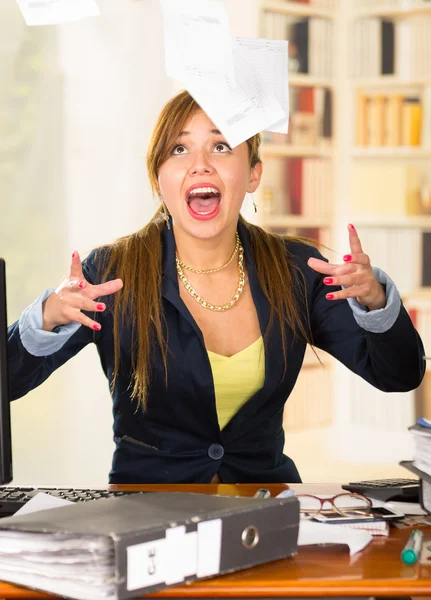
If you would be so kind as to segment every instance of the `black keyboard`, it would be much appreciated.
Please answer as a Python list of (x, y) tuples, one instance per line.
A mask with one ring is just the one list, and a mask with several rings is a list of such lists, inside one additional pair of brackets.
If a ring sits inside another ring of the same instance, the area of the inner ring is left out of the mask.
[(394, 478), (390, 479), (385, 479), (367, 480), (355, 482), (351, 482), (342, 486), (342, 488), (351, 492), (358, 492), (368, 497), (384, 501), (419, 502), (419, 480), (407, 478)]
[(73, 502), (85, 502), (103, 498), (115, 497), (146, 492), (132, 491), (112, 491), (105, 488), (97, 489), (73, 488), (34, 487), (0, 487), (0, 516), (5, 516), (12, 515), (38, 493), (41, 492)]

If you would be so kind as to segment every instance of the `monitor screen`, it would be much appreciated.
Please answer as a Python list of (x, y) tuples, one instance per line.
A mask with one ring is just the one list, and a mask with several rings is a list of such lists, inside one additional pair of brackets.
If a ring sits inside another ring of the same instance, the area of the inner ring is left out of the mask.
[(6, 484), (11, 481), (13, 476), (12, 469), (11, 427), (10, 410), (10, 395), (8, 377), (7, 346), (7, 319), (6, 296), (6, 281), (5, 264), (4, 260), (0, 258), (0, 485)]

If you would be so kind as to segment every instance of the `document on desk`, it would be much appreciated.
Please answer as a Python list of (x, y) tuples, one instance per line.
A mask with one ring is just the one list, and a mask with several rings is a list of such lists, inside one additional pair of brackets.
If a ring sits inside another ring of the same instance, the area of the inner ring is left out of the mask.
[(66, 499), (40, 492), (33, 497), (27, 502), (17, 511), (12, 515), (12, 518), (15, 518), (24, 514), (28, 514), (39, 511), (69, 505), (73, 503)]
[(371, 542), (373, 538), (371, 534), (366, 531), (350, 529), (340, 525), (328, 525), (311, 521), (305, 519), (301, 519), (299, 529), (298, 546), (306, 545), (327, 544), (344, 544), (349, 546), (349, 554), (353, 555), (362, 550)]
[(53, 25), (66, 23), (80, 20), (86, 18), (101, 15), (98, 6), (95, 0), (16, 0), (27, 25), (32, 26)]
[(217, 22), (221, 38), (213, 43), (204, 42), (190, 45), (185, 40), (201, 39), (199, 19), (215, 21), (202, 9), (216, 5), (215, 0), (186, 0), (193, 12), (180, 19), (176, 18), (174, 7), (183, 5), (172, 0), (160, 0), (164, 13), (166, 67), (167, 73), (180, 81), (222, 133), (232, 148), (263, 130), (287, 132), (288, 110), (288, 99), (287, 42), (242, 38), (233, 38), (225, 42), (229, 30), (221, 19)]

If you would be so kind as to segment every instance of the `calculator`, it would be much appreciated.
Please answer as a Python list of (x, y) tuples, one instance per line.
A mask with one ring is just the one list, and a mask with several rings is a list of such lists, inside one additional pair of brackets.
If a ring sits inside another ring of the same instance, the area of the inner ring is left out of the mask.
[(380, 479), (360, 481), (342, 485), (342, 488), (347, 491), (360, 493), (368, 497), (384, 501), (413, 502), (419, 502), (419, 480), (406, 478), (393, 478), (391, 479)]

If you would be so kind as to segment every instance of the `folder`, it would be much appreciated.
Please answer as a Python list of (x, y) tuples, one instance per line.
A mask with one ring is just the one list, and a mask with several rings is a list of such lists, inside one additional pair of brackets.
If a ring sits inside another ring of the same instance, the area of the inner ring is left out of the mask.
[(11, 517), (0, 520), (0, 580), (80, 600), (116, 600), (151, 592), (173, 585), (230, 572), (294, 555), (297, 550), (299, 523), (299, 503), (296, 497), (263, 499), (175, 492), (164, 493), (139, 493), (120, 497), (108, 498)]
[(431, 475), (419, 469), (415, 466), (413, 461), (401, 461), (399, 464), (413, 473), (419, 477), (420, 477), (419, 494), (419, 502), (422, 508), (429, 514), (431, 514)]

